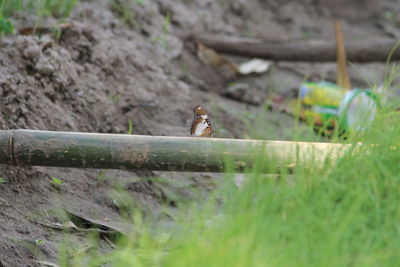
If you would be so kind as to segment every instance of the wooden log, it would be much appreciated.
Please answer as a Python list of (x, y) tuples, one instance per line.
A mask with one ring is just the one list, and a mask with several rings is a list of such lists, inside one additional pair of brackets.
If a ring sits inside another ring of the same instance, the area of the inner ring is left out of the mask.
[(0, 132), (0, 164), (7, 164), (17, 166), (42, 166), (65, 167), (146, 170), (167, 171), (186, 171), (219, 172), (224, 171), (226, 159), (231, 159), (237, 171), (243, 171), (253, 166), (256, 161), (261, 160), (267, 169), (268, 164), (275, 164), (282, 167), (292, 167), (312, 161), (316, 165), (321, 164), (328, 159), (334, 159), (342, 155), (349, 146), (340, 144), (279, 141), (245, 140), (239, 139), (204, 138), (131, 135), (84, 133), (25, 130), (5, 130)]
[[(200, 34), (195, 34), (190, 36), (191, 39), (198, 41), (211, 48), (221, 53), (257, 58), (261, 58), (269, 60), (299, 62), (336, 62), (336, 51), (335, 42), (319, 41), (314, 40), (310, 41), (299, 40), (297, 41), (265, 41), (252, 38), (237, 38)], [(346, 41), (345, 50), (347, 54), (347, 59), (351, 62), (386, 62), (389, 54), (394, 47), (399, 43), (395, 40), (383, 39), (382, 40)], [(396, 48), (390, 60), (400, 60), (400, 50)]]

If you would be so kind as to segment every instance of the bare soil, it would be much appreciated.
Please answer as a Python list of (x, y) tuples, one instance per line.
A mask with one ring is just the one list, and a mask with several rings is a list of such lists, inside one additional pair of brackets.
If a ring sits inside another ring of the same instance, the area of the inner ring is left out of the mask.
[[(170, 0), (144, 1), (143, 5), (130, 1), (134, 17), (127, 22), (104, 0), (94, 1), (82, 0), (70, 19), (72, 25), (56, 41), (52, 36), (16, 35), (3, 37), (0, 43), (0, 129), (31, 129), (125, 134), (128, 129), (128, 121), (132, 121), (134, 134), (186, 136), (194, 104), (201, 104), (210, 110), (211, 120), (218, 137), (243, 137), (247, 134), (244, 123), (239, 119), (243, 114), (259, 112), (263, 107), (230, 98), (226, 91), (231, 83), (246, 83), (263, 99), (272, 92), (285, 92), (298, 86), (305, 76), (320, 79), (335, 80), (335, 64), (317, 64), (276, 62), (267, 74), (255, 77), (237, 78), (231, 73), (205, 65), (197, 58), (194, 44), (182, 39), (179, 33), (189, 31), (227, 35), (259, 37), (269, 40), (308, 38), (334, 40), (333, 21), (338, 18), (342, 21), (346, 40), (360, 40), (378, 38), (399, 38), (400, 5), (398, 1), (339, 0), (320, 1), (316, 0), (288, 1), (237, 0), (225, 1), (199, 0)], [(57, 221), (52, 211), (63, 207), (74, 212), (105, 221), (121, 221), (121, 202), (113, 192), (122, 187), (134, 200), (137, 209), (162, 222), (170, 220), (171, 215), (165, 213), (161, 207), (166, 206), (178, 210), (181, 204), (199, 197), (202, 193), (212, 190), (218, 175), (210, 174), (135, 172), (112, 170), (76, 169), (35, 167), (19, 168), (0, 166), (0, 174), (7, 182), (0, 185), (0, 261), (6, 266), (39, 266), (38, 259), (56, 262), (59, 243), (63, 238), (63, 233), (44, 226), (42, 222), (51, 223)], [(260, 124), (265, 127), (263, 137), (285, 139), (292, 123), (291, 117), (276, 113), (268, 113)], [(384, 64), (364, 64), (350, 70), (353, 85), (360, 87), (368, 86), (359, 72), (378, 84), (383, 80)], [(29, 27), (35, 22), (34, 17), (22, 16), (13, 20), (17, 28)], [(83, 238), (83, 233), (72, 233), (73, 238), (78, 242)], [(172, 17), (169, 29), (165, 30), (167, 13)], [(62, 186), (54, 186), (53, 176), (62, 181)], [(42, 24), (51, 25), (56, 21), (47, 18)], [(230, 58), (236, 62), (244, 59)]]

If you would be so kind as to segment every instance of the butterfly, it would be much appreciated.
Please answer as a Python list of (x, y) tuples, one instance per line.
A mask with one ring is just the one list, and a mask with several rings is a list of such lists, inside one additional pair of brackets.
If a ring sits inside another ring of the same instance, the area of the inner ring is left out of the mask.
[(208, 137), (212, 137), (214, 133), (211, 126), (211, 123), (208, 117), (207, 112), (204, 108), (199, 105), (196, 105), (193, 110), (194, 114), (193, 120), (190, 127), (190, 134), (193, 136)]

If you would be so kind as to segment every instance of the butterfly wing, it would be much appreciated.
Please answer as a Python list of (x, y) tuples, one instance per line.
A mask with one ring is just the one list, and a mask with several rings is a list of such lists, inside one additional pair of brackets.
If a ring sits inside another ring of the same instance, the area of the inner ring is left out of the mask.
[(194, 118), (192, 124), (190, 128), (190, 134), (195, 136), (208, 137), (212, 136), (213, 133), (212, 130), (210, 121), (206, 118), (206, 119), (200, 116)]
[(207, 137), (212, 137), (214, 133), (212, 129), (211, 123), (209, 119), (205, 119), (204, 125), (207, 125), (205, 129), (204, 128), (202, 135), (200, 136)]

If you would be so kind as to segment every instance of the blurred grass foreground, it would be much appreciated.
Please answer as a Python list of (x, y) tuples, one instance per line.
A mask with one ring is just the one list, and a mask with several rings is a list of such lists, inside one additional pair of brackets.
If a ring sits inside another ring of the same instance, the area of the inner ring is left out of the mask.
[(67, 259), (67, 247), (61, 248), (60, 265), (91, 266), (106, 264), (113, 266), (333, 266), (356, 265), (360, 266), (383, 265), (394, 265), (399, 262), (400, 236), (399, 220), (400, 216), (400, 163), (399, 143), (400, 127), (400, 120), (397, 112), (381, 112), (375, 121), (372, 128), (366, 132), (350, 137), (347, 141), (354, 144), (362, 144), (339, 159), (334, 167), (328, 166), (322, 170), (312, 166), (295, 168), (291, 174), (283, 170), (278, 178), (267, 177), (259, 172), (257, 166), (248, 174), (242, 187), (238, 188), (233, 181), (234, 174), (227, 172), (222, 183), (205, 204), (192, 204), (182, 210), (182, 216), (177, 216), (173, 227), (163, 227), (151, 228), (137, 212), (133, 219), (136, 234), (121, 241), (113, 251), (103, 254), (98, 247), (89, 253), (76, 253), (73, 262)]

